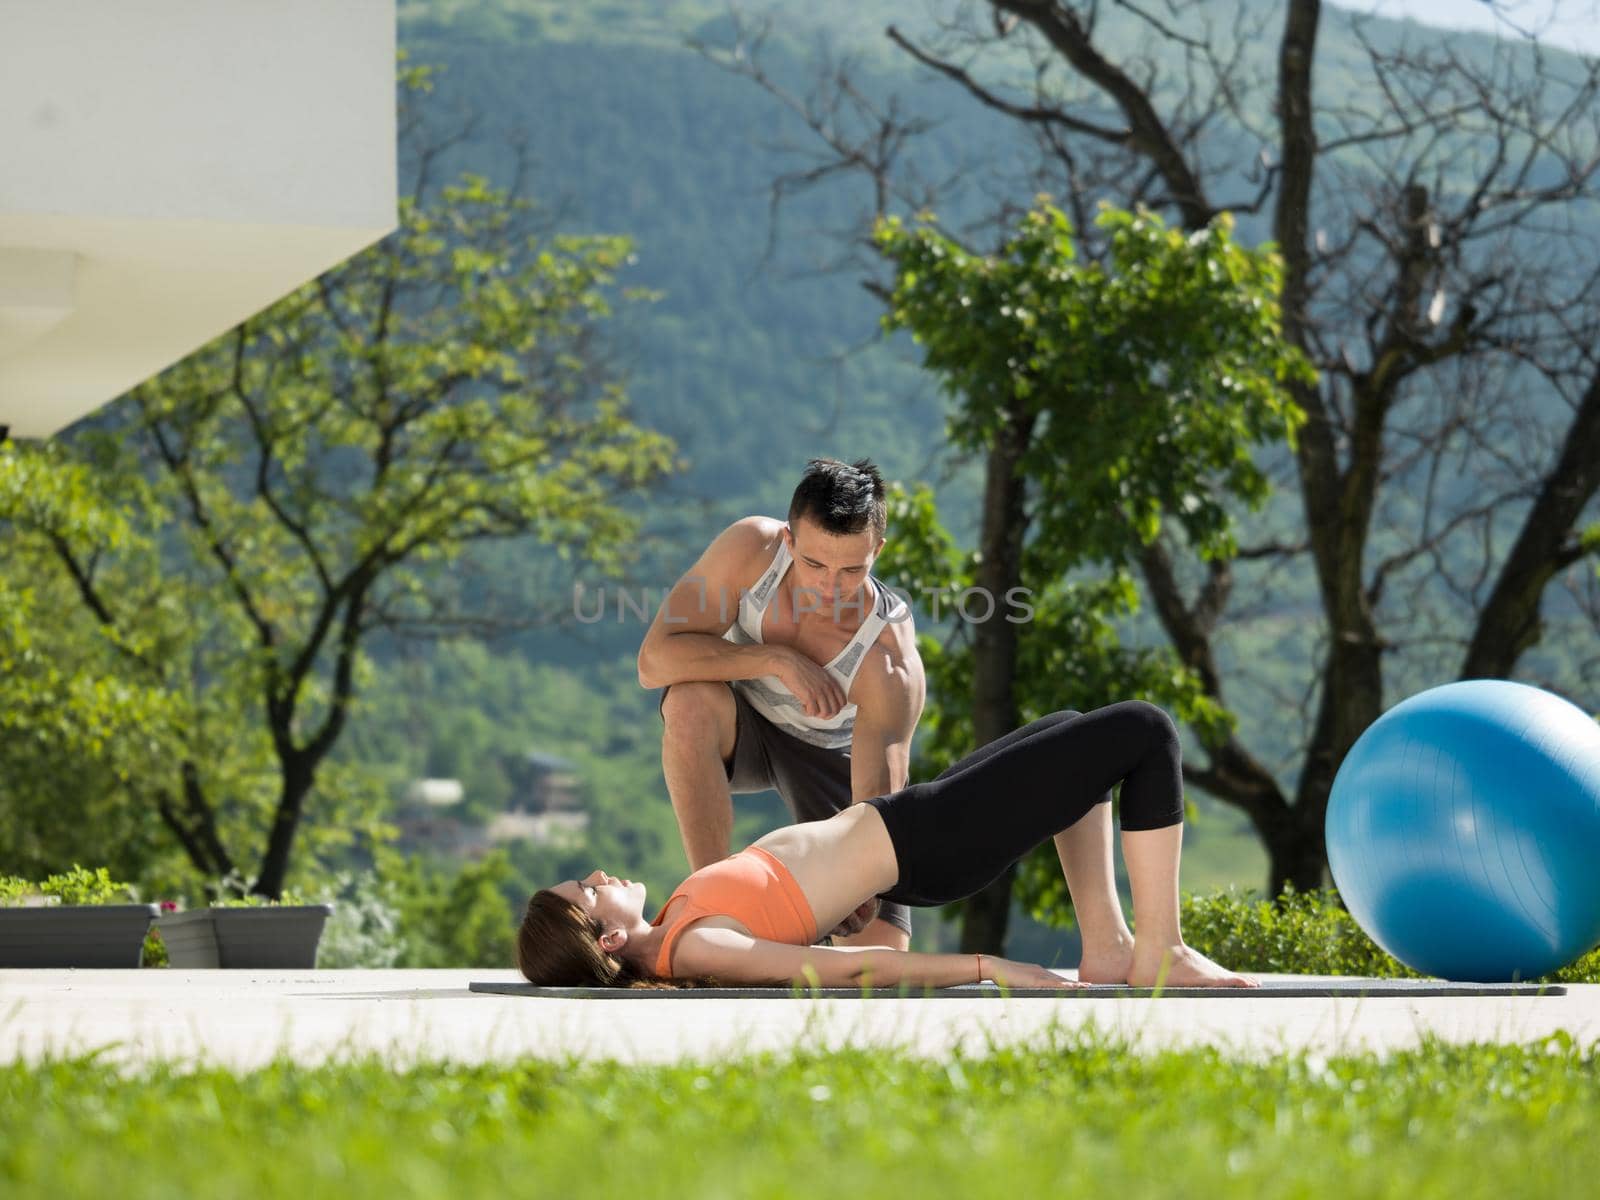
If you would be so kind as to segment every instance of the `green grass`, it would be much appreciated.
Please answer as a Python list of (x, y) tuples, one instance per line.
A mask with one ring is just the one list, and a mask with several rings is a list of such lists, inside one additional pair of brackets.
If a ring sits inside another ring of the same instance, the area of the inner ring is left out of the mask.
[(176, 1195), (455, 1197), (464, 1195), (670, 1197), (873, 1195), (1035, 1196), (1040, 1195), (1197, 1196), (1222, 1188), (1250, 1198), (1323, 1194), (1457, 1198), (1592, 1192), (1600, 1171), (1600, 1140), (1591, 1135), (1600, 1095), (1595, 1047), (1577, 1047), (1565, 1033), (1527, 1046), (1429, 1044), (1388, 1058), (1295, 1056), (1251, 1063), (1202, 1050), (1141, 1055), (1093, 1033), (1056, 1032), (1035, 1046), (922, 1062), (886, 1050), (753, 1057), (717, 1065), (647, 1067), (529, 1061), (475, 1068), (359, 1061), (316, 1068), (280, 1064), (249, 1074), (145, 1068), (127, 1074), (85, 1059), (0, 1069), (0, 1194), (26, 1196), (116, 1195), (121, 1200)]

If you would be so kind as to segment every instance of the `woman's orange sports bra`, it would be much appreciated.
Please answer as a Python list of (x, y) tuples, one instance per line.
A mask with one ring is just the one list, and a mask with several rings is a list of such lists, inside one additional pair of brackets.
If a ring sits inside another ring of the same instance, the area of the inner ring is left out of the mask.
[(752, 847), (694, 872), (672, 893), (651, 925), (660, 926), (676, 907), (675, 917), (662, 942), (656, 966), (657, 975), (671, 977), (671, 956), (678, 936), (695, 921), (706, 916), (728, 916), (742, 924), (757, 938), (803, 946), (815, 943), (818, 931), (814, 913), (792, 874), (782, 862), (764, 850)]

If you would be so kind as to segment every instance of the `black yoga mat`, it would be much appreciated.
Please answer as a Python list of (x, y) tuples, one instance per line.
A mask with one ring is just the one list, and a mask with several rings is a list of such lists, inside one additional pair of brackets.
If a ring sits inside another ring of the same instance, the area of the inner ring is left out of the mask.
[(869, 998), (970, 999), (991, 997), (1046, 998), (1063, 1000), (1152, 997), (1230, 999), (1361, 997), (1452, 997), (1565, 996), (1565, 986), (1517, 983), (1465, 983), (1434, 979), (1384, 979), (1352, 977), (1345, 979), (1270, 980), (1253, 989), (1172, 987), (1159, 990), (1118, 985), (1094, 985), (1073, 989), (1018, 988), (1004, 991), (990, 984), (919, 990), (883, 989), (746, 987), (647, 988), (540, 987), (524, 982), (471, 982), (472, 992), (553, 999), (638, 1000)]

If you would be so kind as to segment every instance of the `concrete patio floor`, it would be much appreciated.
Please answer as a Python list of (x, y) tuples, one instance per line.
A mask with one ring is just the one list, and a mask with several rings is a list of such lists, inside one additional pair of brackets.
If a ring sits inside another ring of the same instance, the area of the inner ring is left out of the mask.
[(1256, 1056), (1301, 1049), (1321, 1053), (1404, 1048), (1429, 1035), (1451, 1041), (1532, 1041), (1563, 1029), (1584, 1045), (1600, 1039), (1600, 985), (1569, 986), (1567, 995), (1542, 997), (1119, 999), (965, 999), (917, 1000), (674, 999), (622, 1005), (600, 1001), (534, 999), (469, 993), (470, 980), (516, 980), (515, 971), (468, 969), (423, 971), (73, 970), (0, 970), (0, 1062), (100, 1051), (113, 1062), (134, 1063), (159, 1059), (250, 1068), (284, 1055), (309, 1064), (378, 1051), (400, 1064), (422, 1060), (506, 1062), (525, 1055), (655, 1062), (759, 1052), (882, 1044), (929, 1057), (1036, 1039), (1055, 1022), (1066, 1029), (1092, 1024), (1143, 1049), (1204, 1045)]

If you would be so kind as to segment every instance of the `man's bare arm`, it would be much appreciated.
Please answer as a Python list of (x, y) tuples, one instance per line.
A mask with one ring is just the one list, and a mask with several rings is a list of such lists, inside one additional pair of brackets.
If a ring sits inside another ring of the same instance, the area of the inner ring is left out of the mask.
[(845, 692), (824, 668), (790, 646), (759, 643), (742, 645), (725, 640), (723, 635), (737, 618), (742, 590), (754, 584), (752, 561), (765, 564), (778, 524), (760, 516), (741, 519), (723, 531), (669, 593), (646, 634), (638, 655), (638, 679), (643, 688), (659, 688), (686, 681), (727, 681), (771, 675), (781, 680), (811, 717), (829, 718), (846, 704)]
[(639, 665), (639, 682), (644, 688), (655, 689), (686, 681), (729, 681), (778, 674), (774, 651), (783, 648), (760, 645), (738, 645), (727, 641), (719, 635), (687, 632), (670, 635), (670, 645), (664, 644), (653, 654), (647, 668), (645, 652), (641, 650)]
[[(876, 650), (870, 651), (852, 687), (852, 699), (857, 707), (851, 753), (852, 801), (856, 803), (903, 788), (908, 783), (911, 741), (923, 707), (925, 689), (921, 661), (913, 652), (907, 660)], [(842, 944), (853, 946), (885, 946), (900, 950), (908, 949), (909, 937), (902, 929), (876, 917), (877, 903), (875, 899), (859, 907), (836, 933), (847, 938)]]
[(856, 803), (901, 789), (908, 784), (911, 743), (925, 700), (925, 682), (920, 659), (913, 655), (905, 660), (880, 652), (870, 652), (852, 688), (852, 700), (857, 705), (851, 753), (852, 800)]
[(763, 645), (737, 645), (722, 638), (737, 616), (741, 589), (748, 586), (748, 563), (771, 538), (764, 518), (750, 517), (734, 523), (717, 536), (699, 559), (671, 589), (645, 635), (638, 656), (638, 678), (644, 688), (658, 688), (686, 680), (730, 680), (751, 678), (774, 673), (776, 648)]

